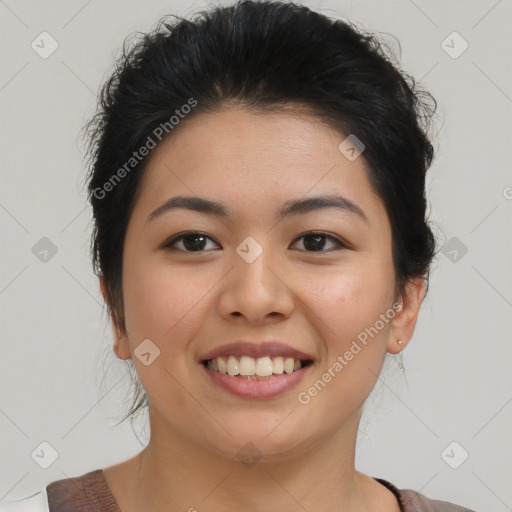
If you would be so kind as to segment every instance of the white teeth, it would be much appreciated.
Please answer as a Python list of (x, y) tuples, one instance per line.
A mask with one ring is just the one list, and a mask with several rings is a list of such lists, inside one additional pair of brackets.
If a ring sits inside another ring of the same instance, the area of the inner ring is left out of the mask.
[(238, 363), (237, 359), (233, 356), (229, 356), (227, 364), (227, 373), (230, 375), (235, 376), (239, 374), (239, 370)]
[(278, 374), (282, 374), (284, 371), (284, 362), (283, 357), (275, 357), (273, 361), (273, 373)]
[(261, 357), (256, 359), (248, 356), (241, 356), (239, 359), (233, 356), (229, 356), (226, 361), (222, 356), (208, 361), (207, 367), (222, 374), (228, 374), (232, 376), (241, 376), (250, 380), (258, 379), (258, 377), (266, 378), (285, 373), (289, 374), (301, 369), (302, 365), (300, 360), (289, 357), (285, 358), (280, 356), (272, 358), (268, 356)]
[(293, 372), (294, 368), (294, 359), (292, 358), (286, 358), (284, 361), (284, 371), (289, 374)]
[(245, 356), (240, 357), (240, 366), (239, 364), (240, 371), (240, 375), (254, 375), (256, 372), (255, 368), (256, 368), (255, 360), (253, 358)]
[(227, 367), (226, 363), (223, 358), (219, 357), (220, 358), (215, 358), (215, 360), (217, 363), (218, 367), (218, 371), (222, 374), (226, 374), (227, 372)]
[[(273, 371), (273, 369), (272, 360), (268, 357), (262, 357), (257, 360), (256, 365), (256, 375), (261, 376), (267, 376), (272, 375)], [(299, 364), (300, 366), (300, 361)]]

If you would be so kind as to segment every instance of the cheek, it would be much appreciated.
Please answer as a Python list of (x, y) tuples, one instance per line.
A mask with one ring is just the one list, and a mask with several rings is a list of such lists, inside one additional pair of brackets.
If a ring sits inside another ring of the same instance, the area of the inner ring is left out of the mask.
[[(317, 317), (316, 324), (324, 340), (326, 352), (321, 361), (318, 373), (301, 387), (298, 401), (309, 411), (315, 410), (320, 411), (329, 410), (330, 422), (326, 428), (334, 428), (345, 420), (362, 405), (374, 386), (384, 359), (389, 329), (389, 322), (395, 313), (392, 308), (394, 275), (385, 264), (375, 262), (373, 266), (352, 267), (349, 273), (339, 273), (330, 279), (328, 287), (318, 285), (313, 291), (313, 298), (310, 302)], [(312, 414), (304, 418), (304, 428), (315, 428), (314, 421), (316, 414)], [(387, 321), (383, 321), (381, 315), (388, 313)]]
[[(204, 294), (215, 282), (209, 283), (207, 276), (174, 268), (161, 262), (152, 262), (149, 257), (144, 261), (142, 257), (134, 263), (127, 260), (126, 277), (123, 282), (124, 290), (127, 331), (134, 364), (141, 382), (152, 404), (163, 411), (190, 408), (190, 400), (183, 391), (182, 384), (190, 381), (191, 370), (197, 362), (193, 360), (189, 345), (201, 324), (201, 318), (206, 314), (204, 310), (207, 305)], [(137, 358), (139, 344), (148, 338), (158, 349), (150, 348), (159, 354), (148, 366)], [(190, 414), (201, 414), (194, 410)]]
[[(308, 302), (317, 317), (322, 320), (324, 327), (325, 339), (330, 341), (328, 348), (335, 351), (346, 350), (344, 347), (378, 320), (381, 314), (385, 313), (392, 305), (394, 285), (394, 273), (391, 263), (386, 261), (372, 258), (371, 262), (362, 257), (358, 263), (346, 268), (339, 268), (321, 280), (312, 280), (307, 284)], [(386, 324), (382, 331), (386, 332), (390, 325)]]
[(201, 312), (201, 301), (204, 297), (205, 291), (211, 286), (207, 281), (207, 276), (170, 266), (159, 261), (134, 257), (135, 264), (127, 257), (125, 277), (123, 281), (127, 331), (133, 348), (145, 338), (153, 339), (163, 353), (175, 354), (183, 350), (183, 345), (194, 333), (188, 331), (198, 325), (198, 316)]

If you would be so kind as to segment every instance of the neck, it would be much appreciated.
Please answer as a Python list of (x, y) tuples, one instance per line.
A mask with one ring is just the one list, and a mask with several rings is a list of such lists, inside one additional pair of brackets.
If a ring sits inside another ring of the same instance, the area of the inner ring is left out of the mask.
[(346, 511), (358, 511), (363, 503), (368, 503), (368, 488), (373, 483), (372, 479), (356, 471), (354, 467), (355, 444), (361, 411), (357, 410), (339, 429), (322, 442), (294, 452), (289, 458), (269, 462), (259, 461), (251, 465), (228, 459), (203, 449), (176, 432), (169, 433), (169, 426), (153, 413), (151, 417), (151, 439), (147, 447), (132, 460), (132, 495), (137, 504), (133, 510), (155, 509), (190, 510), (207, 509), (212, 512), (236, 508), (258, 512), (288, 509), (325, 511), (339, 509)]

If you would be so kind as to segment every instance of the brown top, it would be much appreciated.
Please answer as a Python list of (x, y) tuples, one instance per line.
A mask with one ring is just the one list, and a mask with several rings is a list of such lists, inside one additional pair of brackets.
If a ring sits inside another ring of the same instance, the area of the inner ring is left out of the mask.
[[(54, 481), (46, 487), (50, 512), (121, 512), (119, 507), (105, 480), (102, 469), (98, 469), (77, 477)], [(401, 512), (475, 512), (469, 509), (442, 501), (432, 500), (410, 489), (400, 490), (388, 481), (378, 478), (373, 478), (389, 489), (396, 496)]]

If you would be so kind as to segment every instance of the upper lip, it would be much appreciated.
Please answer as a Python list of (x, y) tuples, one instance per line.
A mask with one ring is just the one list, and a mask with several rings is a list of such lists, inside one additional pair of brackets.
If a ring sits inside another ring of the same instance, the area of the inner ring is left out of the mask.
[(230, 356), (238, 357), (245, 356), (256, 358), (267, 356), (272, 357), (291, 357), (295, 359), (306, 360), (313, 360), (312, 356), (308, 354), (283, 343), (276, 341), (255, 342), (243, 341), (235, 341), (213, 348), (202, 356), (201, 361), (205, 361), (219, 357)]

